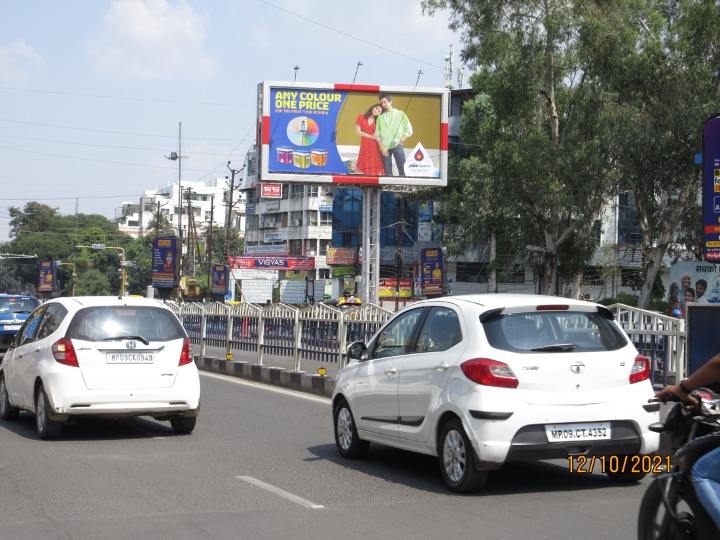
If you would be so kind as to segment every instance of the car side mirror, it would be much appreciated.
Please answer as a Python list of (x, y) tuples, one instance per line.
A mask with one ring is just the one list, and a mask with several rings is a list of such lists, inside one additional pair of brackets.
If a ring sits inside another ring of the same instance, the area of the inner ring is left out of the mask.
[(348, 346), (347, 353), (349, 359), (357, 360), (361, 360), (362, 356), (367, 349), (366, 345), (362, 342), (355, 342)]

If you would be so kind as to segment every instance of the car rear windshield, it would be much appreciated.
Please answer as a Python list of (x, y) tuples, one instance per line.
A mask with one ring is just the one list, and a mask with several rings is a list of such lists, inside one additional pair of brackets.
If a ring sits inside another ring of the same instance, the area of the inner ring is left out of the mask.
[(545, 311), (541, 312), (517, 313), (498, 315), (483, 322), (483, 328), (490, 344), (493, 348), (515, 352), (543, 354), (549, 352), (577, 352), (610, 351), (620, 349), (628, 343), (626, 336), (606, 315), (598, 313), (563, 311)]
[(148, 341), (169, 341), (184, 338), (186, 334), (181, 324), (172, 312), (163, 308), (148, 306), (101, 306), (87, 308), (77, 311), (68, 329), (68, 337), (90, 341), (98, 341), (118, 339), (130, 336), (143, 338)]
[(15, 313), (31, 313), (40, 303), (40, 302), (31, 298), (10, 297), (12, 298), (4, 298), (0, 299), (0, 314)]

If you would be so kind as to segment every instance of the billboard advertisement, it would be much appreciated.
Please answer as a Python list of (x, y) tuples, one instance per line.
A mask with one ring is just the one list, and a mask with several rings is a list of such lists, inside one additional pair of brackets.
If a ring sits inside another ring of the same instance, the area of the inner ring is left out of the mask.
[(425, 296), (433, 296), (442, 295), (443, 291), (443, 257), (441, 248), (426, 248), (421, 250), (421, 283), (422, 291)]
[(712, 262), (720, 262), (720, 115), (715, 115), (706, 121), (703, 128), (703, 188), (702, 192), (703, 208), (703, 248), (706, 260)]
[(39, 261), (38, 266), (39, 271), (38, 288), (38, 292), (52, 292), (55, 290), (56, 270), (55, 268), (56, 262), (52, 260), (47, 261)]
[(229, 256), (228, 259), (232, 269), (255, 270), (315, 270), (315, 257), (273, 256), (257, 257), (247, 256), (237, 257), (239, 256)]
[(448, 90), (435, 88), (391, 87), (313, 83), (264, 82), (259, 96), (262, 115), (260, 130), (260, 173), (262, 182), (285, 182), (420, 186), (446, 186), (447, 180)]
[(212, 270), (212, 287), (211, 291), (213, 295), (225, 295), (228, 291), (228, 267), (224, 265), (213, 265)]
[(176, 237), (166, 237), (162, 238), (154, 238), (153, 243), (152, 278), (152, 286), (156, 288), (174, 288), (175, 284), (175, 273), (177, 253), (176, 252)]

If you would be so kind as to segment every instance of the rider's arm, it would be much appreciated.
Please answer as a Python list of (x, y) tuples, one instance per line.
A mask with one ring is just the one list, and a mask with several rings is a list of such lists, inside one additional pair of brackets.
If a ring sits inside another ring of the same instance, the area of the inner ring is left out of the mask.
[(672, 385), (657, 393), (657, 397), (661, 397), (671, 393), (684, 401), (688, 401), (689, 393), (698, 388), (720, 381), (720, 354), (719, 352), (689, 377), (676, 385)]

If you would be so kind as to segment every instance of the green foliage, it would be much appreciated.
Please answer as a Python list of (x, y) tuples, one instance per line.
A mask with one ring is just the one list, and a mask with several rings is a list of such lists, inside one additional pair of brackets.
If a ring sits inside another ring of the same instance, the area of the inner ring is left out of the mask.
[(106, 295), (119, 294), (119, 290), (111, 287), (110, 281), (106, 275), (99, 270), (95, 269), (90, 269), (80, 274), (77, 280), (76, 287), (76, 296)]

